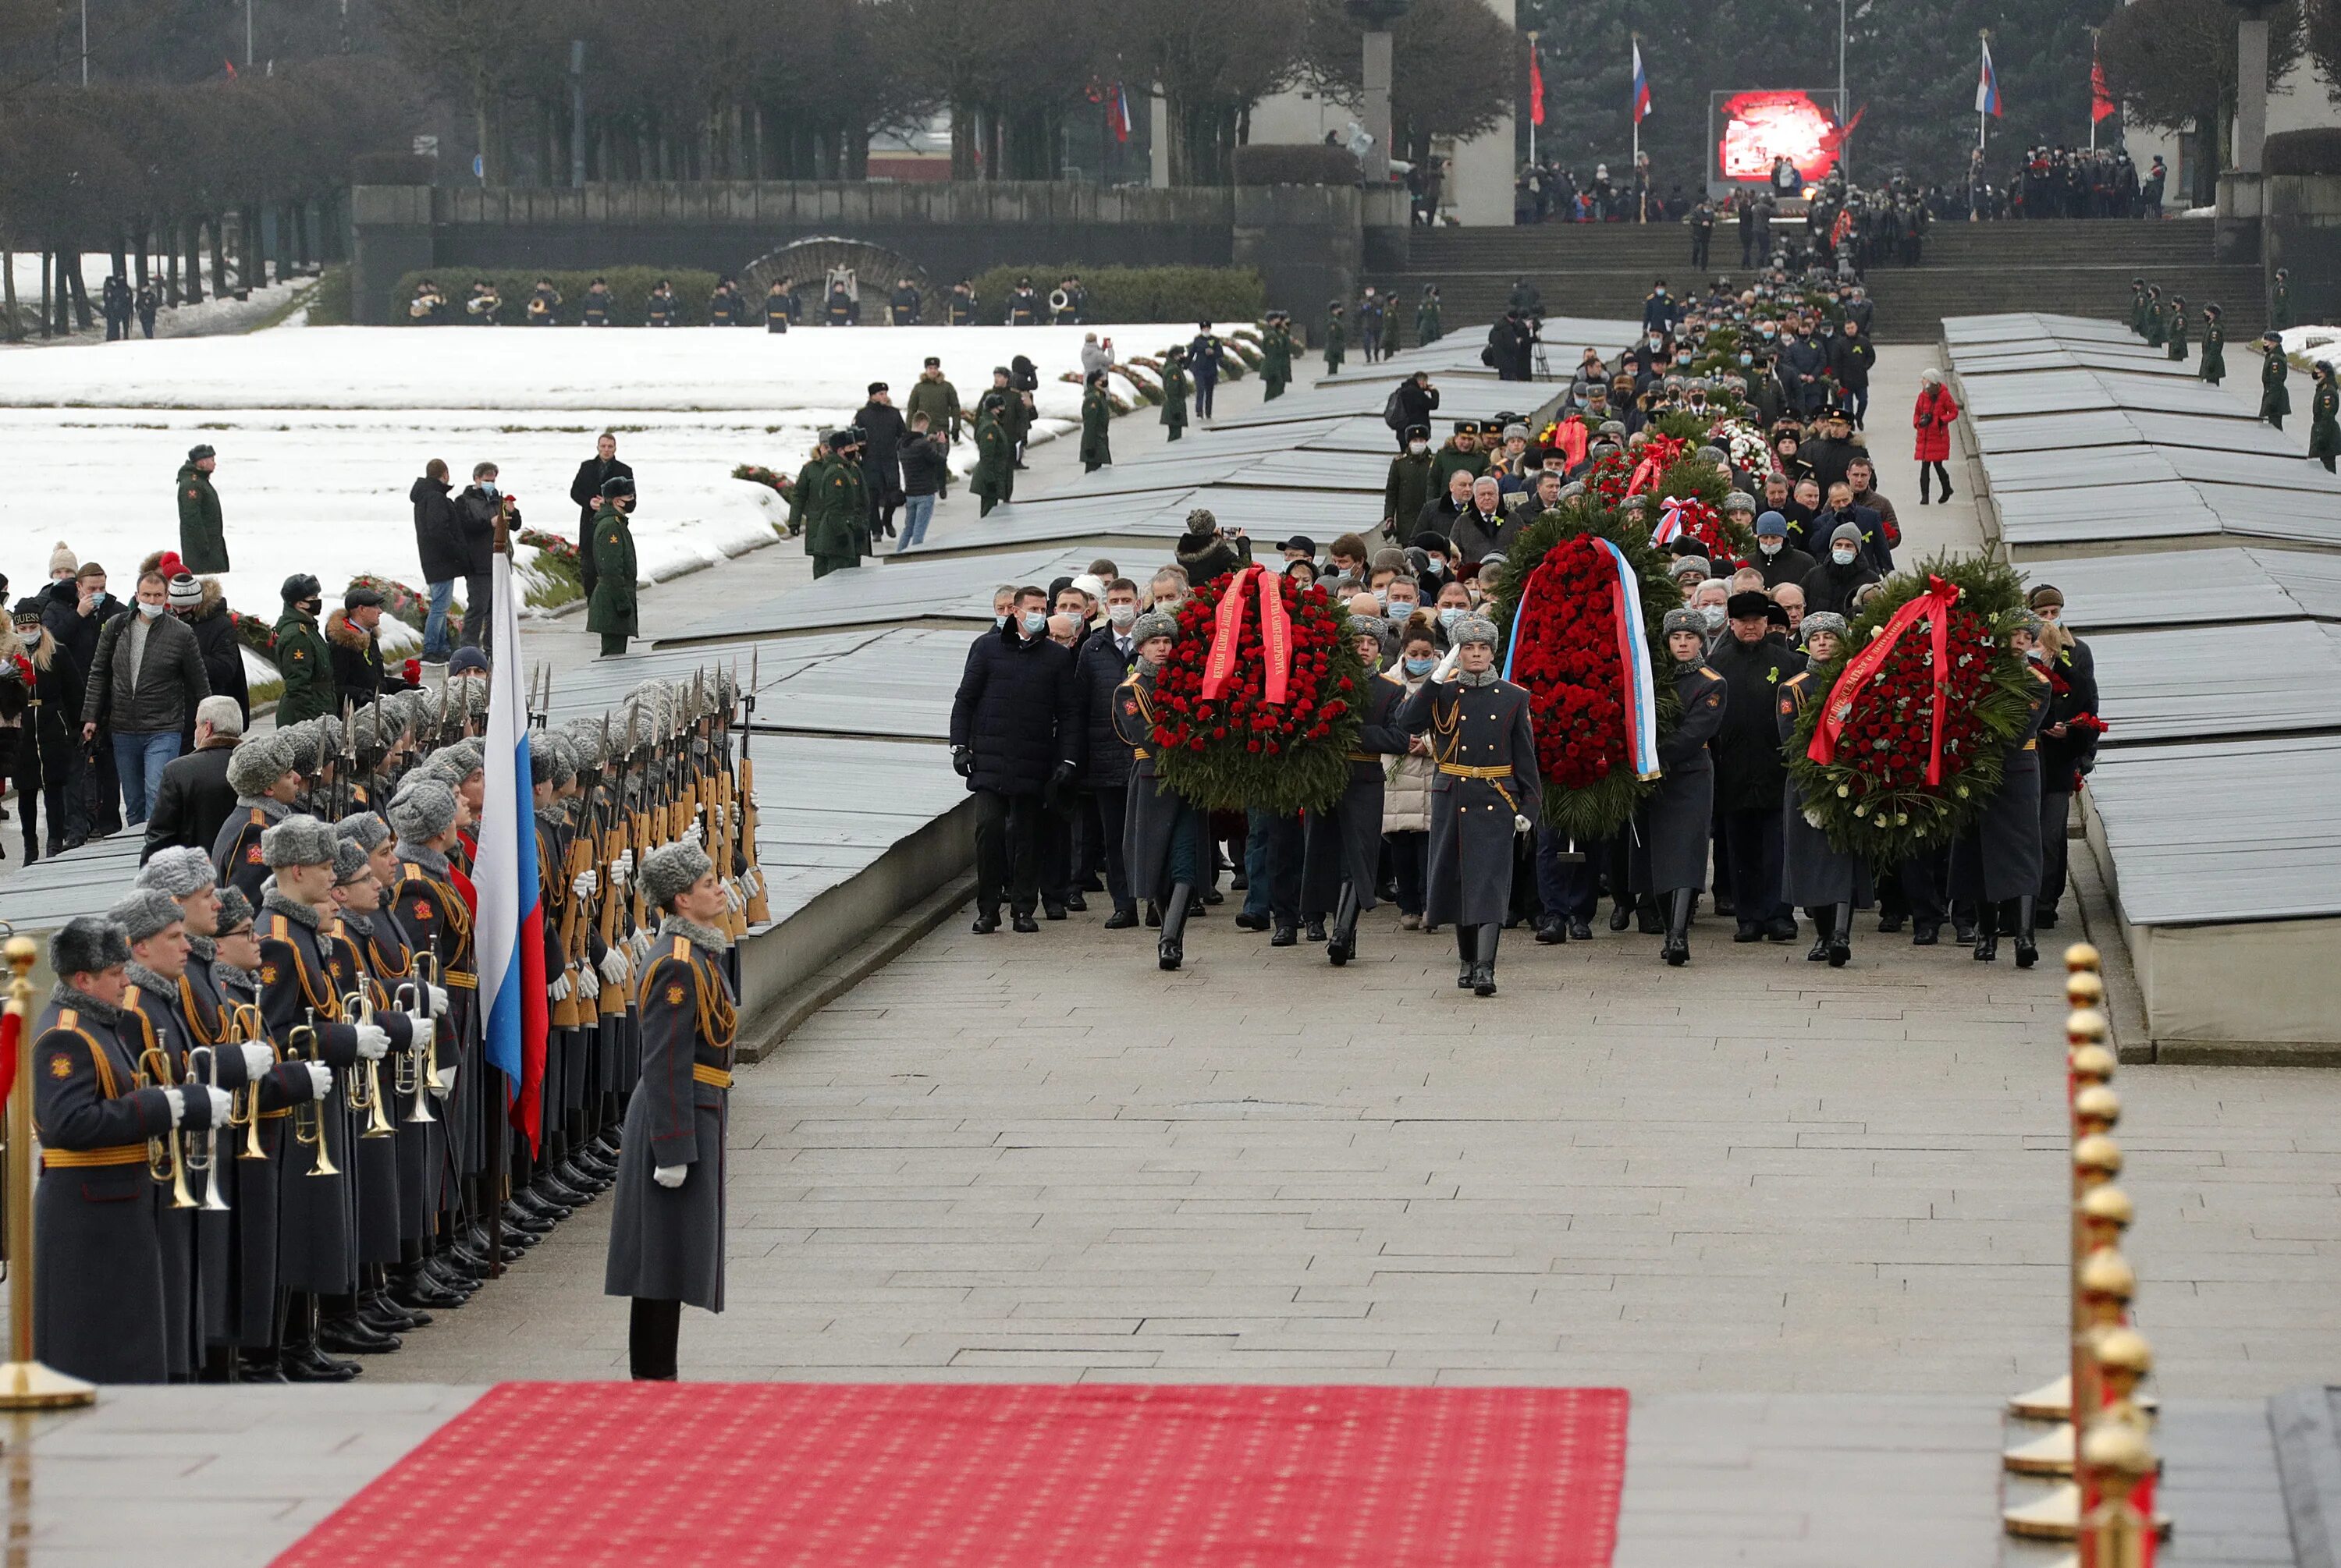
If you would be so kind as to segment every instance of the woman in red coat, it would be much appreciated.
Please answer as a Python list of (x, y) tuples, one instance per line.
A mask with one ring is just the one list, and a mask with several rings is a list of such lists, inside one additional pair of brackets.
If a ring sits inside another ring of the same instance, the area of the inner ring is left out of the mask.
[(1928, 369), (1921, 372), (1921, 385), (1912, 420), (1916, 431), (1914, 457), (1920, 466), (1920, 505), (1928, 504), (1930, 474), (1939, 484), (1940, 499), (1947, 502), (1953, 493), (1945, 463), (1949, 454), (1949, 428), (1961, 412), (1958, 405), (1942, 382), (1940, 371)]

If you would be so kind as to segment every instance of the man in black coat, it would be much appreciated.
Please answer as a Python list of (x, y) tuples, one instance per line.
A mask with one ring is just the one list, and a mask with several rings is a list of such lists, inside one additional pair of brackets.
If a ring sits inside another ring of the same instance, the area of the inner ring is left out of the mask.
[(906, 498), (899, 462), (899, 449), (908, 431), (902, 412), (892, 405), (888, 382), (870, 382), (867, 401), (853, 422), (863, 433), (862, 476), (870, 511), (868, 527), (872, 538), (895, 536), (894, 515)]
[(429, 608), (424, 630), (423, 661), (443, 665), (451, 650), (448, 620), (455, 581), (465, 576), (466, 558), (445, 461), (435, 458), (427, 462), (425, 473), (414, 481), (410, 491), (420, 568), (427, 586)]
[(1798, 456), (1809, 466), (1825, 496), (1832, 486), (1846, 479), (1848, 467), (1856, 458), (1866, 454), (1866, 449), (1851, 442), (1851, 414), (1841, 402), (1832, 401), (1821, 416), (1821, 435), (1800, 445)]
[(1416, 426), (1421, 426), (1427, 438), (1431, 414), (1439, 405), (1441, 392), (1433, 385), (1430, 371), (1419, 371), (1398, 384), (1394, 393), (1399, 419), (1395, 427), (1401, 447), (1405, 445)]
[(1875, 567), (1863, 556), (1863, 542), (1858, 527), (1850, 521), (1838, 524), (1829, 536), (1829, 558), (1817, 565), (1804, 581), (1808, 614), (1825, 611), (1844, 615), (1850, 623), (1855, 618), (1854, 596), (1861, 587), (1880, 580)]
[(1771, 600), (1760, 590), (1745, 590), (1731, 595), (1726, 606), (1729, 630), (1708, 650), (1708, 663), (1724, 680), (1728, 692), (1723, 723), (1710, 745), (1716, 764), (1715, 805), (1738, 921), (1737, 942), (1795, 940), (1797, 930), (1793, 916), (1781, 896), (1783, 832), (1782, 809), (1786, 771), (1775, 716), (1779, 682), (1805, 670), (1804, 655), (1769, 639)]
[[(456, 639), (458, 646), (474, 646), (490, 652), (492, 568), (495, 524), (500, 512), (513, 534), (522, 527), (522, 518), (512, 498), (500, 492), (498, 466), (490, 461), (475, 464), (472, 483), (457, 497), (454, 505), (457, 554), (464, 583), (465, 610)], [(580, 544), (586, 598), (590, 600), (593, 585), (593, 552)]]
[(1039, 899), (1041, 828), (1045, 809), (1078, 771), (1083, 750), (1082, 716), (1072, 654), (1048, 636), (1047, 590), (1030, 585), (1018, 589), (1009, 621), (971, 648), (953, 704), (949, 732), (953, 765), (976, 798), (977, 917), (973, 928), (981, 935), (998, 930), (1002, 899), (1010, 904), (1015, 931), (1030, 933), (1040, 928), (1032, 917)]
[(616, 458), (615, 433), (606, 431), (597, 437), (595, 456), (582, 462), (570, 489), (571, 499), (580, 509), (579, 531), (576, 537), (582, 551), (590, 540), (594, 515), (603, 493), (603, 486), (610, 478), (620, 475), (633, 481), (636, 476), (629, 465)]
[(1113, 726), (1113, 694), (1135, 667), (1136, 645), (1132, 633), (1137, 613), (1138, 589), (1133, 580), (1116, 578), (1105, 590), (1107, 624), (1084, 640), (1076, 658), (1076, 682), (1080, 694), (1087, 744), (1081, 787), (1091, 812), (1088, 826), (1101, 849), (1106, 883), (1114, 908), (1105, 925), (1113, 929), (1134, 928), (1139, 920), (1122, 849), (1128, 791), (1134, 759), (1131, 747), (1121, 739)]
[[(224, 596), (215, 579), (197, 579), (182, 572), (172, 579), (167, 591), (172, 614), (193, 630), (212, 694), (230, 697), (235, 701), (240, 714), (249, 721), (248, 683), (241, 645)], [(194, 749), (196, 718), (191, 710), (183, 735), (183, 751)]]
[[(367, 707), (384, 694), (404, 690), (409, 686), (403, 674), (394, 677), (387, 672), (377, 633), (384, 605), (384, 594), (371, 587), (356, 586), (346, 591), (344, 608), (326, 618), (322, 630), (330, 647), (334, 680), (340, 703), (354, 710)], [(483, 600), (480, 607), (483, 620), (487, 606)]]
[(244, 715), (231, 698), (214, 694), (196, 705), (194, 749), (165, 765), (154, 807), (148, 819), (140, 859), (142, 865), (165, 848), (192, 847), (209, 854), (225, 820), (235, 809), (238, 790), (228, 780), (228, 761), (244, 730)]
[(1801, 587), (1818, 565), (1812, 555), (1788, 543), (1786, 520), (1778, 511), (1766, 510), (1757, 518), (1754, 528), (1758, 548), (1756, 559), (1749, 563), (1762, 573), (1768, 591), (1788, 582)]
[(64, 654), (70, 658), (82, 679), (86, 681), (104, 624), (126, 608), (122, 600), (109, 593), (105, 569), (95, 561), (84, 561), (75, 575), (51, 583), (46, 590), (43, 623)]

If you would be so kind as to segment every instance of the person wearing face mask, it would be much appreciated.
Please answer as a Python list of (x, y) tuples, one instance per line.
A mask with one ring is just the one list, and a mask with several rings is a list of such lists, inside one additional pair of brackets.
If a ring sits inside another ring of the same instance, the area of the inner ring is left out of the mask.
[(1720, 578), (1709, 577), (1699, 582), (1693, 593), (1690, 607), (1699, 615), (1702, 630), (1710, 640), (1721, 633), (1727, 617), (1726, 612), (1729, 592), (1728, 581)]
[(1808, 613), (1832, 612), (1852, 618), (1856, 610), (1854, 596), (1865, 585), (1881, 581), (1874, 566), (1864, 556), (1860, 529), (1852, 521), (1839, 522), (1829, 535), (1829, 559), (1818, 564), (1803, 581)]
[(1452, 528), (1453, 547), (1467, 567), (1487, 555), (1499, 552), (1509, 540), (1505, 536), (1506, 516), (1502, 510), (1499, 483), (1493, 477), (1482, 475), (1471, 482), (1467, 509), (1457, 516)]
[(2029, 969), (2037, 960), (2035, 912), (2044, 873), (2039, 731), (2048, 714), (2053, 686), (2044, 667), (2032, 657), (2046, 622), (2027, 610), (2004, 633), (2009, 646), (2025, 656), (2032, 701), (2025, 722), (2006, 744), (2001, 781), (1967, 832), (1952, 842), (1949, 892), (1955, 900), (1974, 902), (1977, 916), (1973, 956), (1977, 962), (1997, 962), (1998, 935), (2014, 937), (2016, 967)]
[(1009, 903), (1014, 929), (1022, 934), (1039, 930), (1033, 915), (1039, 903), (1042, 813), (1079, 770), (1085, 739), (1072, 653), (1050, 639), (1045, 590), (1020, 587), (1010, 622), (971, 650), (953, 701), (949, 735), (953, 764), (977, 799), (977, 934), (989, 934), (999, 929), (1001, 904)]
[(2050, 675), (2053, 695), (2040, 731), (2039, 759), (2042, 779), (2042, 832), (2044, 875), (2036, 913), (2036, 928), (2053, 929), (2058, 923), (2058, 905), (2067, 882), (2067, 829), (2071, 797), (2085, 776), (2095, 769), (2099, 731), (2094, 721), (2099, 700), (2093, 651), (2063, 624), (2064, 597), (2057, 587), (2044, 583), (2030, 590), (2027, 606), (2044, 621), (2034, 657)]
[(1153, 692), (1155, 681), (1180, 633), (1174, 616), (1157, 610), (1138, 617), (1131, 627), (1134, 657), (1131, 673), (1115, 690), (1111, 725), (1131, 759), (1127, 786), (1122, 854), (1131, 892), (1147, 899), (1149, 924), (1159, 926), (1158, 963), (1163, 970), (1177, 970), (1183, 963), (1183, 930), (1199, 888), (1212, 869), (1207, 816), (1159, 780), (1155, 758)]
[(1738, 921), (1736, 942), (1794, 940), (1796, 923), (1781, 896), (1782, 791), (1787, 774), (1773, 710), (1780, 682), (1806, 668), (1805, 656), (1770, 639), (1771, 601), (1760, 590), (1748, 588), (1732, 594), (1727, 607), (1728, 632), (1711, 642), (1707, 665), (1722, 678), (1728, 691), (1724, 721), (1712, 741), (1719, 853), (1728, 864), (1728, 882)]
[(1380, 595), (1382, 610), (1382, 618), (1392, 625), (1403, 625), (1420, 606), (1420, 589), (1413, 578), (1402, 573), (1391, 580)]
[(1087, 812), (1084, 842), (1099, 847), (1091, 864), (1101, 858), (1113, 910), (1104, 924), (1109, 930), (1135, 927), (1139, 921), (1122, 847), (1128, 793), (1134, 759), (1131, 747), (1121, 740), (1113, 724), (1117, 693), (1136, 666), (1138, 651), (1135, 626), (1139, 617), (1136, 583), (1118, 577), (1104, 589), (1107, 626), (1083, 642), (1076, 659), (1076, 683), (1081, 694), (1087, 739), (1081, 798)]
[(46, 852), (54, 856), (85, 840), (89, 828), (80, 800), (84, 753), (75, 729), (84, 697), (82, 673), (44, 623), (48, 602), (37, 596), (19, 601), (14, 611), (15, 643), (0, 650), (0, 721), (15, 727), (0, 730), (0, 741), (9, 746), (26, 862), (36, 860), (40, 848), (37, 829), (40, 807), (45, 806), (47, 816)]
[(1458, 986), (1483, 997), (1496, 993), (1495, 968), (1500, 928), (1509, 915), (1516, 837), (1533, 827), (1528, 812), (1539, 809), (1540, 782), (1527, 690), (1501, 679), (1495, 667), (1499, 630), (1492, 620), (1473, 615), (1457, 623), (1448, 660), (1399, 709), (1392, 721), (1410, 735), (1428, 734), (1437, 771), (1432, 782), (1426, 921), (1456, 924), (1459, 963)]
[(1661, 958), (1676, 968), (1689, 962), (1688, 931), (1692, 904), (1706, 878), (1713, 814), (1714, 774), (1708, 746), (1724, 721), (1728, 696), (1723, 678), (1705, 664), (1705, 624), (1697, 612), (1687, 608), (1669, 611), (1661, 623), (1673, 669), (1659, 679), (1672, 678), (1680, 704), (1680, 717), (1673, 731), (1659, 741), (1660, 780), (1657, 790), (1637, 808), (1635, 842), (1629, 867), (1633, 890), (1663, 917), (1665, 935)]
[[(1807, 959), (1841, 968), (1849, 961), (1852, 911), (1871, 907), (1874, 900), (1871, 873), (1866, 858), (1836, 849), (1808, 814), (1809, 802), (1793, 778), (1785, 779), (1782, 795), (1781, 897), (1788, 906), (1802, 906), (1815, 925), (1815, 940)], [(1804, 630), (1808, 667), (1780, 682), (1777, 704), (1777, 731), (1783, 749), (1792, 740), (1804, 710), (1811, 701), (1826, 699), (1838, 672), (1835, 662), (1846, 641), (1848, 624), (1841, 615), (1827, 614), (1808, 618)]]
[[(1361, 727), (1350, 755), (1350, 779), (1340, 799), (1329, 809), (1309, 813), (1305, 829), (1301, 902), (1314, 929), (1328, 909), (1333, 911), (1330, 935), (1325, 938), (1329, 960), (1338, 968), (1355, 956), (1360, 912), (1374, 908), (1383, 822), (1386, 764), (1407, 749), (1410, 737), (1390, 720), (1405, 694), (1403, 684), (1378, 678), (1368, 682), (1360, 702)], [(1366, 669), (1376, 670), (1383, 660), (1388, 624), (1378, 618), (1350, 616), (1345, 626)]]
[(167, 614), (167, 583), (161, 571), (148, 571), (139, 579), (133, 610), (108, 622), (100, 633), (81, 706), (83, 741), (95, 741), (102, 724), (109, 730), (125, 821), (134, 826), (144, 822), (159, 788), (163, 768), (181, 752), (183, 733), (197, 704), (211, 692), (198, 641), (184, 621)]
[[(495, 525), (500, 515), (514, 536), (523, 522), (513, 499), (500, 490), (498, 466), (491, 461), (474, 464), (473, 483), (456, 497), (454, 506), (456, 534), (463, 569), (465, 611), (456, 635), (457, 646), (471, 645), (489, 651), (492, 609), (492, 570)], [(593, 566), (589, 560), (581, 561), (588, 595), (593, 586)]]
[[(1388, 759), (1385, 769), (1382, 833), (1389, 850), (1402, 930), (1416, 930), (1423, 928), (1431, 788), (1436, 770), (1428, 737), (1410, 734), (1402, 751)], [(1379, 679), (1396, 687), (1402, 702), (1425, 684), (1441, 657), (1439, 641), (1423, 617), (1417, 615), (1400, 624), (1398, 657)]]

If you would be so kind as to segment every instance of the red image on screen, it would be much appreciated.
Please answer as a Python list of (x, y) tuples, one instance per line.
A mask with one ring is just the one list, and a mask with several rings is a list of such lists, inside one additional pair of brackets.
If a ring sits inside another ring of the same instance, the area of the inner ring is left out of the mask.
[(1726, 126), (1718, 146), (1721, 176), (1729, 181), (1763, 181), (1769, 178), (1776, 156), (1787, 155), (1808, 184), (1824, 178), (1836, 163), (1839, 137), (1835, 118), (1803, 91), (1748, 91), (1733, 95), (1720, 106)]

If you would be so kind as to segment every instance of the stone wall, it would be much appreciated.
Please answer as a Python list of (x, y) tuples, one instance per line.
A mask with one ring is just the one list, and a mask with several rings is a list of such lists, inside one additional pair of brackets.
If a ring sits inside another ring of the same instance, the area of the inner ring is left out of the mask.
[(2287, 269), (2292, 315), (2296, 324), (2341, 323), (2341, 175), (2270, 175), (2262, 177), (2262, 252), (2272, 292), (2273, 270), (2279, 265)]

